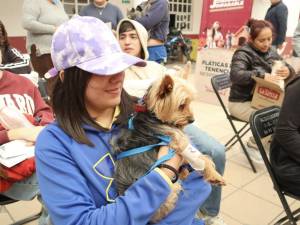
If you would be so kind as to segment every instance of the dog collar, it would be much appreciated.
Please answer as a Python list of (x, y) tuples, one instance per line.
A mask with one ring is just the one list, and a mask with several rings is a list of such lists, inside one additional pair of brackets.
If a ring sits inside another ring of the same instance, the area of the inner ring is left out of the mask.
[(138, 100), (137, 104), (135, 104), (135, 112), (145, 112), (147, 111), (146, 102), (145, 104), (146, 95), (143, 96), (143, 97)]

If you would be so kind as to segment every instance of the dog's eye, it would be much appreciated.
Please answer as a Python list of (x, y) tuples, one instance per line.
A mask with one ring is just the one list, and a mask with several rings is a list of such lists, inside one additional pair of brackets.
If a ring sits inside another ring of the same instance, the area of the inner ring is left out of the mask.
[(179, 106), (179, 110), (183, 111), (186, 105), (187, 104), (182, 104)]

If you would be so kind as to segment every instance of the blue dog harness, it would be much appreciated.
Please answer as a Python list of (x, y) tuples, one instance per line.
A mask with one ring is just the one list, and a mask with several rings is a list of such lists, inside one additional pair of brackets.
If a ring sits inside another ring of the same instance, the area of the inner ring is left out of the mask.
[[(143, 146), (135, 148), (122, 152), (116, 156), (117, 161), (118, 160), (132, 156), (138, 154), (151, 150), (155, 147), (160, 146), (168, 146), (171, 141), (171, 137), (166, 135), (157, 136), (157, 137), (160, 141), (159, 143), (150, 145)], [(166, 161), (170, 159), (175, 155), (175, 151), (174, 150), (169, 148), (168, 154), (162, 157), (155, 162), (151, 167), (149, 171), (149, 172), (159, 165)], [(133, 120), (134, 116), (133, 116), (129, 119), (128, 124), (128, 128), (132, 130), (133, 128), (134, 130), (133, 124)]]

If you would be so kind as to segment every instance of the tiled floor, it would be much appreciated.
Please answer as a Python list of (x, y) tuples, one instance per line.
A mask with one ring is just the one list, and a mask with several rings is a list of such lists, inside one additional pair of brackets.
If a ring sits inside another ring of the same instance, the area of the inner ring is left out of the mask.
[[(263, 165), (257, 165), (258, 172), (256, 174), (252, 172), (244, 155), (240, 150), (237, 143), (230, 151), (226, 152), (227, 159), (225, 177), (228, 184), (224, 187), (221, 206), (221, 215), (228, 225), (266, 225), (273, 224), (279, 216), (283, 214), (283, 210), (276, 194), (272, 187), (271, 181)], [(233, 134), (228, 122), (226, 119), (221, 107), (214, 105), (198, 102), (195, 103), (196, 120), (197, 124), (203, 129), (223, 143)], [(6, 207), (6, 209), (2, 208), (0, 212), (0, 225), (9, 225), (13, 220), (17, 220), (26, 216), (40, 211), (40, 206), (36, 199), (30, 202), (19, 202)], [(289, 201), (293, 208), (299, 207), (300, 203), (290, 199)], [(31, 223), (31, 225), (38, 225), (36, 221)]]

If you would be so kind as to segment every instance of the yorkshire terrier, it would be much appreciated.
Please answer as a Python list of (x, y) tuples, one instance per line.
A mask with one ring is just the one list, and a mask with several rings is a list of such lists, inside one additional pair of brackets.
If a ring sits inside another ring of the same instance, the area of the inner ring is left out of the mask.
[[(147, 91), (143, 99), (143, 103), (140, 104), (132, 118), (132, 129), (123, 129), (119, 135), (112, 139), (113, 153), (117, 155), (123, 152), (138, 147), (156, 144), (161, 141), (158, 137), (167, 135), (172, 138), (168, 148), (174, 149), (176, 153), (180, 154), (186, 159), (184, 153), (189, 145), (190, 146), (188, 137), (184, 134), (182, 130), (184, 126), (194, 121), (193, 114), (191, 108), (191, 103), (194, 98), (195, 91), (188, 83), (187, 81), (178, 77), (172, 77), (167, 75), (162, 78), (153, 82)], [(114, 179), (116, 183), (118, 194), (123, 195), (127, 188), (137, 180), (149, 172), (150, 168), (158, 160), (158, 153), (160, 146), (158, 146), (149, 151), (144, 152), (120, 159), (115, 161), (115, 170)], [(189, 159), (187, 160), (193, 167), (192, 163), (197, 162), (204, 166), (203, 171), (203, 175), (206, 180), (212, 183), (222, 185), (226, 183), (223, 178), (215, 169), (214, 163), (208, 157), (203, 155), (197, 150), (197, 158), (193, 158), (191, 163)], [(182, 188), (178, 181), (173, 186), (170, 194), (167, 199), (158, 210), (150, 221), (155, 223), (163, 218), (174, 209), (179, 194)], [(187, 175), (186, 169), (184, 175)]]

